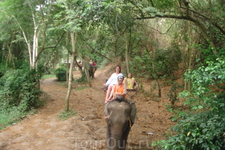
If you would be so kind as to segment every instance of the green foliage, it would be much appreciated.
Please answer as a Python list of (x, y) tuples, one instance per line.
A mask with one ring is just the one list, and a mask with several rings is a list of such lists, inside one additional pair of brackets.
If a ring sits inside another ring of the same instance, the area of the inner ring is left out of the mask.
[(216, 59), (216, 61), (215, 62), (211, 61), (207, 62), (206, 66), (202, 66), (195, 70), (191, 71), (190, 70), (186, 73), (185, 74), (186, 80), (188, 80), (192, 82), (192, 90), (191, 92), (185, 91), (180, 95), (185, 98), (188, 100), (184, 103), (188, 105), (189, 105), (194, 109), (202, 108), (207, 109), (209, 108), (214, 110), (215, 109), (217, 110), (221, 108), (221, 104), (223, 107), (223, 101), (220, 105), (216, 98), (220, 92), (220, 90), (224, 90), (224, 86), (223, 84), (225, 80), (225, 61), (222, 59)]
[(4, 75), (5, 71), (5, 68), (4, 63), (0, 63), (0, 78)]
[(225, 63), (224, 59), (216, 59), (218, 60), (208, 62), (204, 65), (193, 71), (189, 71), (185, 74), (186, 80), (191, 81), (192, 85), (191, 91), (183, 91), (180, 95), (185, 98), (184, 105), (187, 105), (190, 109), (190, 111), (182, 111), (184, 110), (177, 111), (178, 116), (182, 116), (183, 113), (183, 118), (180, 117), (180, 120), (177, 125), (173, 126), (172, 130), (175, 134), (174, 136), (168, 137), (168, 140), (164, 140), (160, 141), (154, 143), (154, 145), (166, 150), (176, 149), (178, 150), (183, 149), (192, 150), (196, 150), (200, 149), (203, 150), (208, 149), (212, 149), (216, 150), (225, 149), (225, 108), (224, 110), (225, 102), (224, 98), (225, 96), (225, 88), (224, 84), (225, 78)]
[(0, 79), (0, 87), (1, 85), (0, 96), (1, 105), (0, 109), (2, 110), (6, 110), (12, 107), (18, 107), (21, 112), (24, 112), (29, 111), (34, 108), (37, 108), (39, 105), (39, 96), (41, 92), (38, 86), (38, 82), (40, 78), (40, 75), (33, 70), (27, 70), (20, 69), (16, 70), (11, 70), (6, 72), (4, 76)]
[(78, 114), (76, 112), (70, 109), (69, 111), (64, 111), (59, 114), (58, 113), (58, 118), (61, 120), (65, 120), (73, 116), (76, 116)]
[(45, 75), (41, 78), (44, 79), (46, 79), (56, 77), (55, 75)]
[(8, 126), (15, 124), (20, 121), (27, 115), (33, 114), (35, 111), (36, 110), (32, 110), (28, 112), (21, 112), (20, 108), (16, 107), (13, 107), (7, 110), (1, 110), (0, 113), (0, 130)]
[(140, 55), (136, 55), (134, 57), (130, 63), (131, 65), (131, 71), (135, 72), (139, 72), (138, 75), (142, 77), (157, 79), (155, 78), (165, 77), (173, 79), (174, 77), (172, 72), (178, 69), (178, 65), (181, 60), (181, 54), (179, 49), (175, 47), (174, 48), (170, 47), (172, 48), (164, 49), (159, 49), (155, 52), (150, 52), (144, 51), (141, 55), (142, 55), (140, 58)]
[(87, 78), (85, 72), (82, 72), (82, 76), (78, 79), (75, 81), (83, 83), (87, 81)]
[(82, 90), (90, 87), (82, 86), (81, 87), (77, 87), (76, 90)]
[(38, 86), (41, 75), (40, 73), (35, 71), (36, 70), (22, 69), (19, 69), (15, 70), (9, 70), (5, 73), (3, 77), (0, 78), (0, 110), (1, 118), (0, 120), (1, 128), (3, 128), (13, 123), (15, 123), (19, 121), (27, 114), (31, 112), (35, 109), (43, 105), (43, 100), (40, 100), (39, 97), (42, 92), (40, 90)]
[(64, 68), (57, 68), (54, 72), (59, 82), (60, 81), (66, 81), (66, 69)]
[[(0, 130), (5, 128), (5, 127), (9, 126), (13, 123), (15, 123), (21, 119), (18, 119), (20, 115), (20, 113), (18, 114), (18, 111), (13, 111), (11, 112), (15, 113), (13, 116), (12, 113), (1, 111), (0, 112)], [(17, 115), (14, 115), (16, 114), (17, 112)]]
[(223, 115), (216, 115), (210, 111), (206, 111), (208, 112), (198, 113), (197, 115), (191, 116), (184, 120), (181, 120), (177, 125), (173, 126), (172, 130), (178, 133), (167, 140), (163, 140), (159, 142), (155, 142), (154, 145), (157, 145), (163, 149), (168, 150), (174, 149), (175, 150), (185, 149), (186, 150), (199, 150), (197, 149), (204, 150), (209, 149), (220, 150), (225, 148), (225, 144), (223, 135), (225, 132), (225, 118), (224, 111), (222, 111)]
[(175, 5), (176, 1), (172, 0), (165, 0), (161, 1), (155, 1), (155, 3), (154, 3), (156, 8), (159, 9), (163, 10), (168, 9), (170, 9)]
[(168, 95), (169, 99), (170, 103), (171, 101), (172, 108), (174, 106), (175, 102), (179, 101), (178, 94), (179, 88), (180, 88), (182, 87), (175, 82), (173, 82), (173, 84), (170, 90)]

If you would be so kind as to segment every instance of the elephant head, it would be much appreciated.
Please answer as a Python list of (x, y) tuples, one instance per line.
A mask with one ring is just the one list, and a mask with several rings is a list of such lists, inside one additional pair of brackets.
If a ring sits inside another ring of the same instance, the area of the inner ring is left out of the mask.
[(109, 150), (125, 150), (128, 136), (130, 130), (132, 125), (134, 124), (134, 122), (136, 114), (136, 107), (134, 103), (131, 103), (122, 99), (117, 98), (117, 99), (111, 101), (106, 104), (105, 108), (105, 112), (107, 127), (107, 138), (106, 142), (107, 148)]

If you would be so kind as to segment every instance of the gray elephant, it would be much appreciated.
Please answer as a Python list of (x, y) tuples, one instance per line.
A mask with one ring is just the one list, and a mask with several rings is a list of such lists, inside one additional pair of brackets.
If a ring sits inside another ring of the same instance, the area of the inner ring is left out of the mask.
[(104, 110), (107, 126), (107, 141), (106, 139), (107, 150), (125, 150), (128, 136), (130, 130), (132, 125), (134, 124), (136, 113), (136, 108), (135, 104), (125, 100), (122, 99), (124, 98), (117, 98), (117, 99), (110, 101), (105, 105), (105, 112)]

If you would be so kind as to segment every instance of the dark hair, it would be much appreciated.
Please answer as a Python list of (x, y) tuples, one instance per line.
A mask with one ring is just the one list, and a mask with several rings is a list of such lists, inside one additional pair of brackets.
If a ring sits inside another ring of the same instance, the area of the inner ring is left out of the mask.
[(120, 71), (118, 72), (121, 73), (121, 66), (117, 65), (115, 69), (116, 72), (116, 68), (119, 67)]

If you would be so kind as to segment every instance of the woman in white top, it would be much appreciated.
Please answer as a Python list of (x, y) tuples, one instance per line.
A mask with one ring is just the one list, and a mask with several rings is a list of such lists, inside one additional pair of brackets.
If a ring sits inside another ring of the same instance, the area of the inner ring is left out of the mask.
[(120, 75), (122, 75), (123, 76), (121, 72), (121, 67), (120, 66), (116, 66), (115, 71), (116, 72), (112, 74), (105, 84), (106, 87), (108, 87), (105, 100), (105, 104), (107, 102), (110, 96), (110, 94), (113, 88), (113, 86), (117, 84), (118, 82), (118, 81), (117, 77)]

